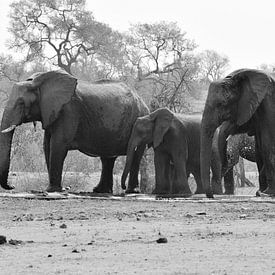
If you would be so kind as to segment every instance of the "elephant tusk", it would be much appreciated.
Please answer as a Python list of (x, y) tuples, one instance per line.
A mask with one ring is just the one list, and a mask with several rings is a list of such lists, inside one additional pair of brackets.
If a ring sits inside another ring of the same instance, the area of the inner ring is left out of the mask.
[(227, 142), (231, 137), (233, 135), (229, 135), (226, 139)]
[(7, 133), (13, 131), (16, 127), (16, 125), (13, 125), (1, 131), (3, 133)]

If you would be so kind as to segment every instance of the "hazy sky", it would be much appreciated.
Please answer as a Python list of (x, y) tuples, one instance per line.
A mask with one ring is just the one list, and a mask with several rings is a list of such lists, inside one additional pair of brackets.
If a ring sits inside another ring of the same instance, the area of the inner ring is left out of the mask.
[[(95, 18), (110, 25), (111, 27), (120, 31), (126, 31), (131, 23), (146, 22), (148, 23), (163, 20), (168, 21), (175, 21), (187, 34), (188, 38), (194, 39), (199, 46), (198, 50), (213, 49), (229, 57), (231, 65), (231, 70), (243, 67), (254, 68), (263, 63), (275, 63), (275, 0), (164, 0), (86, 0), (87, 4), (89, 10), (93, 11)], [(10, 0), (1, 1), (0, 16), (0, 52), (5, 52), (5, 48), (4, 43), (8, 36), (7, 28), (9, 19), (8, 14)]]

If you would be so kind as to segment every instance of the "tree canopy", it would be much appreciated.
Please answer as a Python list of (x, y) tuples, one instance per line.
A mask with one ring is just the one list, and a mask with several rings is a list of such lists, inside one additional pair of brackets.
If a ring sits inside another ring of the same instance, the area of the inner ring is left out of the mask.
[(187, 107), (184, 103), (183, 97), (186, 92), (190, 91), (191, 84), (197, 71), (196, 59), (193, 53), (196, 46), (193, 40), (186, 37), (186, 32), (183, 32), (175, 22), (166, 22), (163, 21), (150, 24), (145, 23), (132, 25), (126, 37), (125, 48), (126, 54), (133, 69), (132, 73), (136, 73), (138, 81), (151, 81), (154, 88), (153, 94), (152, 109), (160, 107), (166, 106), (174, 111), (180, 111), (183, 107)]
[(188, 94), (192, 94), (197, 83), (202, 79), (211, 81), (221, 77), (227, 68), (229, 61), (227, 57), (223, 56), (212, 50), (206, 51), (201, 54), (195, 53), (196, 43), (188, 37), (186, 32), (181, 29), (176, 22), (169, 22), (163, 21), (152, 23), (144, 23), (132, 24), (127, 33), (120, 33), (109, 26), (95, 19), (92, 12), (87, 10), (85, 0), (14, 0), (10, 6), (10, 25), (9, 29), (11, 36), (9, 43), (10, 48), (15, 51), (21, 50), (26, 58), (16, 62), (12, 57), (4, 55), (0, 57), (0, 76), (17, 81), (24, 78), (26, 67), (28, 71), (45, 70), (55, 65), (80, 78), (89, 81), (101, 78), (113, 78), (123, 80), (134, 86), (137, 90), (148, 98), (147, 103), (151, 105), (152, 109), (165, 106), (176, 112), (188, 110)]
[(115, 44), (119, 34), (111, 29), (108, 25), (95, 20), (91, 11), (86, 11), (85, 0), (25, 0), (14, 1), (10, 6), (11, 8), (10, 16), (11, 20), (9, 30), (12, 36), (10, 43), (10, 47), (17, 50), (20, 49), (26, 51), (27, 60), (35, 59), (38, 56), (51, 61), (56, 65), (70, 73), (73, 64), (77, 62), (83, 54), (88, 55), (107, 55), (109, 46)]

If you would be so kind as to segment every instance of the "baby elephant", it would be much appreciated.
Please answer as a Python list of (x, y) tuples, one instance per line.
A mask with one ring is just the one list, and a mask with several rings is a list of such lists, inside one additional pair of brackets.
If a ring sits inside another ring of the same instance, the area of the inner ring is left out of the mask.
[(175, 114), (166, 108), (160, 108), (148, 115), (137, 118), (135, 123), (128, 143), (127, 156), (126, 162), (121, 181), (122, 189), (126, 189), (125, 182), (131, 166), (135, 160), (134, 153), (137, 147), (142, 144), (146, 144), (154, 147), (154, 153), (155, 175), (156, 184), (154, 194), (166, 194), (170, 193), (177, 194), (184, 194), (188, 195), (192, 194), (188, 183), (188, 179), (190, 172), (194, 175), (197, 185), (196, 193), (203, 193), (203, 190), (200, 177), (200, 135), (201, 115), (191, 115)]

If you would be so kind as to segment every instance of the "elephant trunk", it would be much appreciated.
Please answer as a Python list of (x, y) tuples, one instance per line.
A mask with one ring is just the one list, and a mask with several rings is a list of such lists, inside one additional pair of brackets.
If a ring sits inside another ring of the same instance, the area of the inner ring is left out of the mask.
[(201, 177), (202, 183), (205, 191), (208, 198), (213, 198), (213, 192), (212, 188), (210, 184), (210, 169), (212, 153), (212, 143), (214, 134), (217, 127), (219, 126), (218, 118), (217, 114), (215, 117), (215, 112), (208, 110), (208, 107), (206, 107), (203, 114), (201, 130), (201, 146), (200, 157)]
[(126, 183), (125, 185), (126, 180), (131, 168), (133, 161), (136, 149), (137, 149), (137, 144), (133, 143), (133, 138), (130, 138), (128, 145), (127, 152), (126, 162), (125, 165), (121, 179), (121, 185), (122, 189), (126, 189)]
[(5, 109), (2, 120), (1, 125), (1, 131), (5, 130), (5, 129), (9, 131), (0, 132), (0, 150), (1, 154), (0, 161), (0, 186), (6, 190), (10, 190), (14, 188), (14, 187), (8, 184), (8, 176), (10, 164), (10, 157), (12, 140), (14, 132), (15, 127), (11, 127), (10, 123), (9, 114), (9, 110)]

